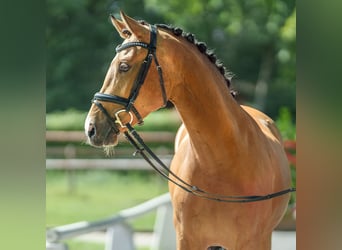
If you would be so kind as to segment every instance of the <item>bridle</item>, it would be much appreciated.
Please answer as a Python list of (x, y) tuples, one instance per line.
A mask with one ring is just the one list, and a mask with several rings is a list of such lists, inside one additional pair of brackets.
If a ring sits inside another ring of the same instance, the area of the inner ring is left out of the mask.
[[(122, 127), (127, 127), (120, 121), (119, 114), (123, 112), (127, 112), (130, 116), (130, 124), (133, 120), (133, 116), (131, 112), (132, 111), (138, 120), (138, 124), (143, 124), (143, 120), (137, 109), (135, 108), (134, 103), (144, 82), (152, 62), (154, 59), (159, 77), (160, 85), (163, 101), (163, 107), (165, 107), (167, 103), (167, 99), (164, 81), (162, 71), (156, 56), (157, 29), (155, 25), (150, 25), (150, 42), (149, 44), (142, 42), (130, 42), (116, 46), (116, 51), (117, 53), (131, 47), (136, 47), (138, 46), (148, 50), (147, 56), (145, 58), (142, 63), (128, 98), (120, 97), (122, 96), (113, 95), (102, 93), (96, 93), (92, 101), (105, 115), (110, 121), (110, 124), (117, 123)], [(125, 108), (118, 111), (114, 114), (116, 119), (114, 121), (99, 101), (110, 102), (118, 104), (123, 106)], [(118, 135), (119, 131), (114, 125), (113, 129)]]
[[(187, 183), (170, 170), (153, 152), (145, 143), (140, 136), (132, 126), (133, 116), (131, 110), (138, 119), (138, 124), (143, 124), (143, 119), (135, 107), (134, 103), (144, 82), (153, 58), (157, 68), (164, 105), (164, 107), (167, 103), (167, 99), (163, 77), (161, 68), (158, 62), (156, 55), (157, 29), (155, 25), (150, 25), (150, 42), (149, 44), (142, 42), (131, 42), (119, 45), (116, 49), (116, 53), (128, 48), (139, 46), (148, 50), (148, 53), (141, 66), (128, 98), (96, 92), (92, 101), (105, 115), (112, 129), (119, 135), (120, 132), (116, 124), (120, 125), (123, 128), (128, 128), (124, 133), (125, 137), (136, 150), (133, 155), (135, 156), (138, 152), (151, 166), (151, 167), (167, 180), (173, 183), (184, 190), (196, 196), (203, 198), (220, 202), (241, 203), (253, 202), (271, 199), (291, 192), (295, 192), (297, 188), (290, 188), (266, 195), (236, 196), (230, 196), (211, 193), (205, 191), (194, 185)], [(110, 115), (100, 102), (110, 102), (122, 105), (124, 108), (114, 113), (114, 118), (110, 116)], [(126, 123), (122, 123), (119, 113), (126, 112), (130, 115), (130, 121)]]

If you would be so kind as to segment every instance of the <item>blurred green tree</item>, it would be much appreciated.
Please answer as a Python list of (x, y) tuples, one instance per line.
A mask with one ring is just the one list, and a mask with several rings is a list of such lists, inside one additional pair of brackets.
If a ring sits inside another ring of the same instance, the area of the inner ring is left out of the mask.
[(75, 0), (71, 1), (65, 0), (47, 0), (47, 28), (46, 32), (47, 54), (46, 112), (74, 108), (82, 110), (88, 110), (92, 96), (101, 86), (106, 72), (111, 61), (115, 54), (115, 46), (122, 41), (114, 30), (109, 20), (109, 13), (118, 13), (120, 9), (126, 9), (128, 13), (143, 9), (144, 3), (138, 0), (123, 1), (117, 1)]
[(287, 106), (291, 112), (295, 115), (295, 73), (296, 53), (295, 49), (296, 33), (296, 9), (294, 0), (251, 0), (247, 1), (235, 0), (190, 0), (186, 1), (172, 0), (168, 1), (156, 0), (145, 0), (146, 8), (164, 17), (165, 21), (183, 27), (188, 31), (194, 33), (198, 39), (206, 42), (210, 48), (214, 48), (217, 55), (235, 75), (233, 85), (240, 93), (242, 101), (261, 109), (273, 117), (277, 115), (281, 106)]
[(144, 19), (151, 23), (167, 23), (184, 28), (184, 30), (195, 34), (198, 40), (205, 41), (209, 47), (214, 49), (217, 55), (234, 74), (233, 87), (240, 92), (240, 99), (244, 102), (260, 108), (273, 117), (276, 117), (281, 106), (287, 106), (295, 118), (295, 73), (296, 53), (295, 49), (296, 35), (296, 12), (294, 0), (251, 0), (247, 1), (231, 0), (190, 0), (186, 1), (174, 0), (165, 1), (159, 0), (128, 0), (113, 1), (77, 0), (73, 1), (61, 0), (47, 0), (47, 19), (48, 25), (46, 37), (47, 43), (47, 89), (46, 93), (47, 111), (62, 110), (72, 107), (82, 110), (87, 110), (93, 93), (100, 88), (109, 64), (115, 53), (114, 48), (121, 40), (108, 20), (109, 13), (118, 14), (119, 10), (123, 10), (132, 17), (139, 19)]

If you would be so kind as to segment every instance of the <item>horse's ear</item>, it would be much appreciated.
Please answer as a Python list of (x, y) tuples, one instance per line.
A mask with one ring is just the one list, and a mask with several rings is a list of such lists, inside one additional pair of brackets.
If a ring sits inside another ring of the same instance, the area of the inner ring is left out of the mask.
[(114, 15), (111, 14), (110, 17), (112, 23), (115, 28), (118, 32), (122, 38), (126, 39), (128, 34), (123, 31), (127, 28), (126, 27), (123, 21), (121, 21), (115, 18)]
[(141, 41), (148, 41), (149, 37), (149, 32), (148, 28), (140, 23), (134, 19), (128, 16), (121, 11), (121, 13), (120, 11), (121, 17), (127, 29), (133, 34)]

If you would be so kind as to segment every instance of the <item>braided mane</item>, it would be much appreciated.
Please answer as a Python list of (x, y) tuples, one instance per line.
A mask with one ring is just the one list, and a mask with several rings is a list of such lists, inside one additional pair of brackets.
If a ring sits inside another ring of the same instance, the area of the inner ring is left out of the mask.
[[(231, 84), (231, 80), (233, 76), (223, 64), (216, 56), (213, 51), (208, 49), (206, 44), (203, 42), (201, 42), (196, 39), (194, 34), (186, 32), (184, 32), (181, 28), (177, 27), (173, 27), (172, 25), (162, 24), (156, 24), (157, 27), (160, 28), (164, 29), (170, 32), (172, 32), (173, 35), (183, 37), (189, 42), (195, 45), (202, 54), (206, 55), (210, 62), (213, 63), (224, 78), (229, 89), (230, 89)], [(237, 92), (233, 90), (230, 90), (231, 95), (234, 97), (237, 95)], [(148, 23), (143, 20), (138, 21), (143, 25), (148, 25)]]

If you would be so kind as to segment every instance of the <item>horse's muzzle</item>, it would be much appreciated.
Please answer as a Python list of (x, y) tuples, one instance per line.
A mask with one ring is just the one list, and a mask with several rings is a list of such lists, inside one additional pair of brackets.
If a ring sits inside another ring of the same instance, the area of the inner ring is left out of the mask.
[(100, 124), (102, 123), (97, 123), (87, 117), (85, 124), (85, 133), (87, 137), (87, 143), (88, 143), (92, 146), (99, 147), (112, 146), (116, 146), (118, 142), (118, 134), (110, 125), (106, 123)]

